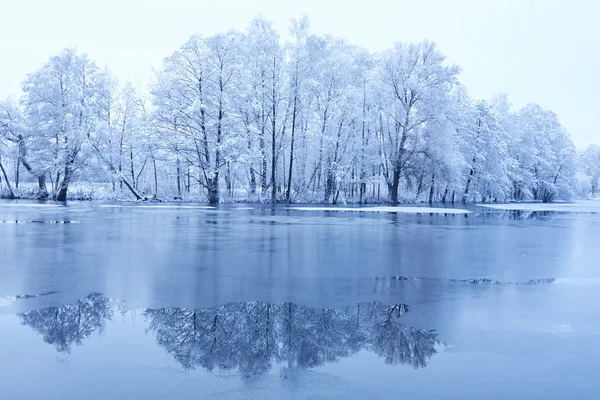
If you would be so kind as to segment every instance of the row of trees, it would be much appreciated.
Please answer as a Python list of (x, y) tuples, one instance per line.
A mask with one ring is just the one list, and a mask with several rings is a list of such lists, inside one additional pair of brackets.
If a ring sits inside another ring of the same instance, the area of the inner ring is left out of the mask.
[[(376, 55), (336, 37), (311, 35), (307, 19), (293, 20), (288, 41), (282, 41), (270, 22), (257, 16), (245, 32), (233, 31), (208, 37), (194, 36), (165, 60), (147, 94), (127, 84), (119, 86), (109, 73), (100, 69), (88, 56), (67, 48), (25, 79), (22, 99), (0, 103), (0, 149), (2, 170), (8, 193), (14, 193), (5, 165), (14, 166), (14, 187), (19, 185), (21, 167), (37, 180), (39, 197), (51, 196), (65, 201), (72, 180), (109, 185), (112, 191), (127, 190), (137, 199), (151, 197), (203, 198), (214, 204), (226, 198), (271, 201), (318, 201), (326, 203), (419, 200), (435, 202), (568, 199), (576, 195), (578, 157), (572, 141), (554, 113), (534, 104), (512, 111), (506, 97), (499, 96), (488, 102), (470, 98), (458, 80), (459, 68), (448, 64), (433, 42), (400, 43)], [(596, 192), (598, 176), (589, 189)]]

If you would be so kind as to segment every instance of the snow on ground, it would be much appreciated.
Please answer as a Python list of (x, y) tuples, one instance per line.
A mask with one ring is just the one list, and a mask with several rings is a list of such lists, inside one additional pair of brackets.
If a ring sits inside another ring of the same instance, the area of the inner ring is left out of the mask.
[(20, 207), (18, 208), (25, 207), (60, 207), (63, 205), (59, 204), (55, 204), (35, 203), (27, 203), (23, 202), (7, 203), (3, 202), (0, 206), (3, 207)]
[(0, 297), (0, 307), (4, 307), (9, 305), (15, 301), (16, 301), (16, 296), (8, 296), (4, 297)]
[(211, 209), (211, 210), (216, 208), (212, 206), (194, 205), (136, 205), (133, 207), (138, 208), (159, 209)]
[(305, 211), (328, 211), (351, 212), (372, 212), (395, 213), (405, 213), (428, 214), (432, 213), (439, 214), (468, 214), (471, 212), (465, 209), (451, 208), (421, 207), (416, 207), (400, 206), (396, 207), (390, 206), (377, 206), (373, 207), (299, 207), (289, 207), (288, 210)]
[(600, 212), (600, 201), (587, 200), (585, 201), (579, 201), (572, 203), (518, 203), (496, 204), (477, 204), (477, 206), (499, 210), (514, 211), (546, 211), (569, 212)]

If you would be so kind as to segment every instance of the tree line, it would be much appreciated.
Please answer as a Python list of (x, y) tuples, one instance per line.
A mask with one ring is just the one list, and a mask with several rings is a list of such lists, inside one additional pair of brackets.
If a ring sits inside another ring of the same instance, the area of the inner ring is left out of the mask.
[(194, 35), (163, 62), (148, 90), (139, 90), (129, 83), (119, 84), (109, 71), (100, 69), (89, 56), (67, 48), (25, 78), (21, 97), (0, 102), (0, 178), (5, 197), (27, 192), (19, 187), (25, 181), (36, 181), (35, 196), (65, 201), (73, 182), (101, 186), (115, 198), (127, 193), (139, 200), (153, 198), (202, 200), (210, 202), (241, 201), (352, 203), (420, 201), (439, 202), (474, 202), (570, 199), (582, 195), (596, 194), (600, 177), (600, 150), (592, 146), (581, 156), (555, 114), (533, 103), (515, 111), (503, 94), (488, 101), (472, 99), (458, 79), (460, 67), (448, 64), (434, 42), (398, 43), (381, 53), (371, 53), (340, 38), (312, 34), (306, 17), (292, 21), (288, 37), (283, 40), (270, 22), (257, 16), (244, 32), (231, 31), (210, 36)]

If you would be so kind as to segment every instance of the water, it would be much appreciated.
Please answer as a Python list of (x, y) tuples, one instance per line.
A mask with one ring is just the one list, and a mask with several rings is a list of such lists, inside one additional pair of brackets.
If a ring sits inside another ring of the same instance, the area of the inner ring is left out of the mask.
[(467, 399), (493, 398), (596, 399), (600, 388), (597, 376), (600, 367), (600, 254), (597, 249), (600, 233), (600, 215), (592, 212), (508, 212), (469, 206), (470, 214), (406, 214), (305, 211), (269, 206), (175, 207), (167, 203), (157, 208), (115, 204), (71, 203), (67, 206), (2, 201), (0, 214), (0, 399), (213, 398), (370, 399), (374, 398)]

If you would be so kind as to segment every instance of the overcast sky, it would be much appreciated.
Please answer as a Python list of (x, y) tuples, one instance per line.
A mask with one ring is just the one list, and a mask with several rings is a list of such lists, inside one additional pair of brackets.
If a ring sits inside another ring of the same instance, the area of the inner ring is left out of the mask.
[(515, 107), (534, 102), (557, 113), (580, 149), (593, 142), (600, 144), (600, 58), (598, 45), (600, 38), (600, 0), (374, 0), (361, 1), (305, 0), (292, 1), (276, 0), (248, 1), (238, 0), (0, 0), (0, 98), (18, 95), (21, 82), (27, 73), (36, 70), (51, 56), (67, 46), (88, 53), (100, 66), (109, 68), (120, 80), (146, 85), (152, 75), (151, 69), (159, 67), (163, 58), (173, 52), (193, 33), (210, 34), (232, 28), (244, 28), (258, 12), (273, 21), (282, 35), (287, 35), (289, 19), (307, 13), (314, 33), (332, 33), (374, 51), (385, 49), (396, 41), (419, 41), (425, 39), (436, 41), (448, 60), (462, 67), (461, 79), (473, 97), (487, 99), (496, 93), (507, 93)]

